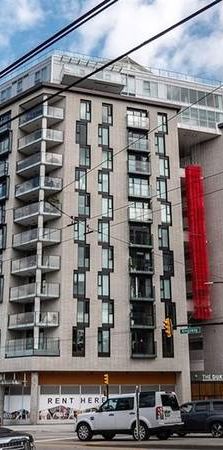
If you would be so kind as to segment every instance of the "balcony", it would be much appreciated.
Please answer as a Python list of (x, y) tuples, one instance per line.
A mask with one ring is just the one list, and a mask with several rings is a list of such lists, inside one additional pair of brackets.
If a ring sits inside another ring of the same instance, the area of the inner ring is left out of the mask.
[(13, 247), (17, 249), (35, 249), (38, 241), (43, 242), (43, 246), (49, 246), (57, 244), (61, 242), (61, 230), (56, 229), (52, 228), (37, 228), (29, 230), (24, 232), (13, 235)]
[(20, 117), (19, 122), (19, 127), (24, 130), (30, 132), (36, 128), (41, 126), (41, 122), (43, 117), (44, 117), (48, 118), (47, 123), (48, 126), (52, 126), (61, 121), (64, 119), (64, 109), (43, 104), (32, 108), (32, 110), (28, 111), (24, 111), (24, 114)]
[(153, 264), (151, 260), (147, 260), (143, 255), (140, 257), (130, 257), (129, 260), (129, 271), (131, 274), (134, 273), (142, 273), (153, 274), (154, 270), (153, 268)]
[(36, 177), (15, 186), (15, 194), (16, 198), (20, 198), (24, 200), (34, 199), (39, 197), (39, 189), (44, 189), (46, 195), (50, 195), (55, 192), (58, 192), (62, 190), (63, 183), (61, 178), (51, 177)]
[(138, 137), (140, 138), (128, 138), (128, 149), (131, 150), (142, 152), (148, 152), (149, 150), (149, 144), (147, 139)]
[(147, 328), (149, 327), (154, 328), (154, 318), (153, 314), (150, 314), (146, 312), (134, 312), (134, 310), (131, 314), (130, 319), (130, 327), (133, 328)]
[(132, 330), (131, 341), (131, 357), (140, 359), (141, 358), (154, 358), (157, 356), (156, 343), (155, 341), (154, 343), (154, 338), (153, 331), (147, 330)]
[(17, 174), (21, 175), (25, 177), (28, 177), (39, 174), (40, 165), (43, 164), (45, 165), (45, 173), (48, 173), (54, 170), (62, 167), (63, 163), (63, 158), (61, 154), (51, 153), (50, 152), (44, 153), (38, 152), (24, 159), (17, 162), (16, 167)]
[(7, 176), (8, 174), (8, 162), (4, 161), (0, 162), (0, 178), (3, 178)]
[(128, 209), (129, 217), (129, 221), (140, 222), (152, 222), (152, 211), (149, 207), (145, 207), (143, 208), (139, 206), (140, 207), (135, 207), (134, 205), (130, 204)]
[(15, 260), (12, 261), (11, 268), (11, 274), (19, 276), (31, 276), (35, 275), (36, 269), (40, 268), (44, 274), (45, 273), (60, 270), (60, 256), (51, 255), (49, 256), (42, 256), (42, 260), (36, 255), (30, 255), (30, 256)]
[(45, 338), (39, 339), (27, 338), (25, 339), (20, 339), (8, 340), (6, 343), (6, 348), (5, 357), (8, 358), (15, 357), (38, 356), (60, 356), (60, 343), (59, 338)]
[(10, 314), (8, 318), (8, 329), (21, 330), (33, 328), (35, 326), (47, 328), (57, 327), (59, 324), (59, 312), (26, 312), (28, 313)]
[(9, 194), (9, 177), (7, 177), (7, 179), (1, 182), (0, 185), (0, 201), (5, 200), (8, 198)]
[(25, 154), (31, 154), (35, 153), (40, 150), (41, 145), (41, 141), (44, 140), (46, 141), (46, 149), (51, 148), (62, 143), (63, 143), (63, 131), (51, 129), (39, 129), (19, 139), (18, 144), (18, 150)]
[(129, 246), (132, 248), (136, 247), (149, 248), (153, 248), (153, 235), (150, 234), (150, 231), (148, 227), (142, 226), (135, 226), (135, 227), (130, 225), (130, 231)]
[[(17, 208), (14, 211), (14, 222), (22, 225), (27, 226), (33, 225), (38, 223), (38, 217), (40, 213), (41, 215), (42, 213), (44, 222), (47, 222), (51, 220), (56, 219), (61, 217), (61, 212), (55, 207), (50, 204), (51, 203), (40, 201), (42, 202), (38, 202), (27, 205), (23, 207)], [(59, 203), (57, 207), (60, 207)]]
[(127, 114), (126, 116), (127, 122), (127, 127), (129, 128), (133, 128), (145, 130), (149, 130), (149, 125), (150, 125), (148, 117), (144, 117), (136, 116), (131, 114)]
[(11, 131), (9, 135), (8, 133), (7, 135), (0, 138), (0, 156), (5, 156), (10, 152), (11, 152), (12, 141), (11, 138)]
[(20, 303), (24, 303), (33, 302), (35, 297), (40, 297), (41, 300), (55, 299), (59, 298), (60, 294), (60, 283), (50, 283), (44, 282), (42, 283), (32, 283), (18, 286), (10, 288), (10, 301)]
[(151, 166), (150, 161), (144, 161), (129, 159), (128, 164), (128, 173), (142, 174), (147, 175), (151, 175)]

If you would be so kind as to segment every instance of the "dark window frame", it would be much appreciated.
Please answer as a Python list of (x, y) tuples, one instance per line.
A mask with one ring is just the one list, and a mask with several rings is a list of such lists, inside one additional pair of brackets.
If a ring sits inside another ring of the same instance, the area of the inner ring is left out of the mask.
[[(104, 147), (109, 148), (110, 139), (109, 126), (110, 125), (104, 124), (99, 124), (98, 127), (98, 146), (100, 147)], [(108, 130), (107, 131), (107, 143), (104, 143), (103, 132), (104, 129)]]
[[(171, 301), (172, 299), (172, 293), (171, 278), (166, 276), (161, 276), (160, 279), (160, 298), (161, 302)], [(164, 288), (162, 290), (161, 285), (163, 282), (163, 287), (165, 286), (165, 281), (168, 280), (169, 282), (169, 289), (170, 295), (171, 296), (167, 297), (162, 296), (162, 292), (165, 293), (165, 289)]]
[[(85, 335), (85, 329), (84, 327), (76, 326), (77, 327), (73, 327), (72, 332), (72, 356), (75, 357), (85, 357), (85, 346), (86, 342)], [(74, 345), (78, 346), (78, 331), (83, 331), (83, 349), (79, 351), (77, 350), (79, 349), (74, 349)], [(75, 345), (74, 338), (74, 334), (76, 331), (76, 343)]]
[[(91, 122), (91, 102), (92, 101), (88, 100), (81, 99), (80, 102), (80, 120), (86, 122)], [(85, 105), (85, 117), (82, 117), (82, 110), (81, 105)]]
[[(81, 242), (78, 246), (78, 256), (77, 260), (78, 268), (79, 270), (83, 270), (90, 271), (90, 244), (82, 243)], [(79, 265), (79, 252), (80, 248), (83, 249), (84, 253), (84, 265), (82, 266)]]
[[(76, 121), (76, 143), (83, 147), (86, 146), (87, 146), (88, 136), (88, 130), (87, 126), (88, 122), (82, 121)], [(84, 133), (83, 131), (84, 129)]]
[[(111, 349), (111, 335), (110, 328), (104, 327), (99, 327), (98, 330), (98, 357), (110, 357)], [(103, 351), (103, 336), (103, 332), (107, 332), (109, 337), (108, 342), (108, 351)], [(99, 351), (100, 342), (101, 342), (102, 350), (102, 351)], [(101, 341), (99, 341), (99, 335), (101, 332)]]
[[(86, 296), (86, 271), (82, 270), (78, 269), (80, 270), (74, 270), (73, 273), (73, 297), (76, 298), (85, 298)], [(84, 277), (84, 289), (82, 290), (80, 290), (80, 286), (78, 289), (78, 285), (80, 282), (78, 279), (80, 275), (83, 275)], [(75, 286), (76, 284), (77, 288), (75, 290)], [(76, 278), (78, 280), (75, 280), (75, 276)]]
[[(77, 301), (77, 326), (81, 327), (89, 327), (90, 323), (90, 300), (85, 298), (79, 298)], [(84, 321), (79, 321), (78, 316), (78, 304), (81, 304), (79, 303), (83, 303), (84, 307), (83, 310), (83, 314), (85, 315), (86, 313), (87, 317), (87, 321), (83, 320)], [(86, 312), (85, 310), (86, 308)]]
[[(102, 124), (106, 124), (112, 126), (113, 124), (113, 105), (108, 103), (102, 103)], [(106, 113), (104, 116), (103, 111), (105, 109), (107, 109)], [(104, 120), (104, 117), (106, 116), (108, 120)], [(111, 109), (111, 114), (109, 114), (109, 109)], [(111, 120), (108, 119), (111, 118)]]

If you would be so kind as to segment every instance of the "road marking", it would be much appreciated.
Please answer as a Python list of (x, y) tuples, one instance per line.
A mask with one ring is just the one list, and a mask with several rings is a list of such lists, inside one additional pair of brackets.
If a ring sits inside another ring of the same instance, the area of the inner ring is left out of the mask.
[(59, 438), (55, 438), (41, 439), (35, 439), (35, 443), (49, 442), (54, 441), (59, 441), (70, 440), (74, 440), (74, 437), (57, 437)]

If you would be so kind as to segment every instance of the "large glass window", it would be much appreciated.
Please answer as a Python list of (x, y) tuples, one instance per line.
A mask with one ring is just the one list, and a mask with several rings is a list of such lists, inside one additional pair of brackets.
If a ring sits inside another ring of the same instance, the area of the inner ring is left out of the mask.
[(108, 172), (98, 171), (98, 189), (99, 193), (109, 193), (109, 174)]
[(169, 227), (161, 226), (159, 226), (158, 229), (159, 248), (160, 249), (170, 248), (169, 247)]
[(90, 215), (90, 194), (88, 193), (83, 194), (79, 193), (78, 198), (78, 213), (79, 215), (83, 215), (89, 217)]
[(102, 197), (102, 215), (103, 217), (107, 217), (112, 219), (113, 217), (113, 197), (109, 196), (111, 197)]
[(76, 123), (76, 143), (81, 145), (82, 146), (86, 146), (87, 144), (87, 123), (78, 121)]
[(137, 150), (142, 151), (148, 151), (148, 133), (142, 132), (129, 131), (128, 134), (128, 143), (129, 149)]
[(4, 277), (2, 274), (0, 277), (0, 303), (4, 302), (3, 301), (4, 295), (3, 296), (4, 290)]
[(134, 245), (151, 245), (152, 243), (152, 238), (151, 233), (150, 226), (138, 225), (130, 225), (130, 229), (129, 227), (130, 233), (130, 243)]
[(160, 176), (169, 178), (170, 171), (169, 170), (169, 158), (167, 157), (162, 157), (160, 156), (159, 160), (159, 164)]
[(145, 202), (131, 202), (129, 205), (129, 218), (130, 220), (139, 221), (147, 221), (151, 219), (152, 219), (152, 215), (151, 211), (149, 207), (149, 203)]
[(99, 273), (98, 274), (98, 296), (103, 297), (109, 297), (110, 293), (110, 283), (109, 274)]
[(113, 247), (102, 247), (102, 269), (114, 270), (114, 262)]
[(162, 330), (162, 342), (163, 358), (173, 358), (174, 356), (174, 343), (173, 336), (169, 337), (166, 335), (165, 330)]
[(139, 178), (129, 177), (129, 196), (146, 197), (150, 196), (149, 195), (149, 183), (147, 179)]
[(161, 219), (162, 223), (171, 225), (172, 222), (171, 207), (170, 203), (167, 203), (163, 204), (162, 202), (161, 207)]
[(99, 358), (101, 356), (106, 357), (110, 356), (110, 329), (106, 329), (100, 328), (98, 330), (98, 354)]
[(155, 141), (156, 153), (158, 153), (160, 155), (165, 155), (165, 135), (162, 133), (156, 133), (155, 136)]
[(169, 276), (174, 276), (174, 264), (173, 251), (165, 250), (163, 252), (163, 271), (164, 275)]
[(114, 324), (114, 304), (113, 300), (108, 300), (110, 301), (103, 301), (102, 304), (102, 324), (104, 325), (108, 325), (113, 326)]
[(109, 146), (109, 128), (108, 126), (100, 125), (98, 127), (98, 144), (102, 146)]
[(113, 169), (113, 150), (109, 149), (103, 149), (102, 152), (102, 162), (101, 167), (110, 171), (114, 170)]
[(91, 102), (86, 100), (81, 100), (80, 105), (80, 119), (83, 120), (87, 121), (91, 121)]
[(7, 231), (6, 225), (1, 228), (0, 229), (0, 250), (4, 250), (6, 247), (6, 229)]
[(167, 200), (167, 183), (165, 179), (157, 179), (157, 199), (163, 200)]
[(86, 236), (86, 222), (85, 220), (81, 220), (75, 219), (74, 230), (74, 240), (77, 241), (81, 241), (85, 242)]
[(77, 303), (77, 324), (86, 325), (84, 326), (89, 326), (89, 300), (87, 299), (83, 299), (85, 300), (78, 300)]
[(132, 300), (136, 300), (146, 298), (153, 298), (153, 292), (152, 279), (147, 276), (139, 275), (131, 275), (130, 282), (130, 296)]
[(81, 147), (80, 145), (79, 156), (79, 165), (84, 167), (86, 168), (90, 168), (91, 162), (90, 148), (89, 146)]
[(131, 172), (137, 173), (141, 173), (149, 175), (151, 171), (150, 162), (148, 156), (144, 156), (140, 154), (129, 154), (128, 157), (128, 171)]
[(168, 278), (161, 277), (160, 280), (160, 293), (161, 301), (171, 300), (171, 280), (172, 279)]
[(86, 277), (86, 275), (84, 272), (82, 273), (76, 270), (74, 271), (73, 288), (73, 295), (74, 297), (83, 296), (81, 297), (85, 296)]
[(85, 328), (73, 327), (72, 346), (72, 356), (77, 356), (84, 357), (85, 355)]
[(110, 225), (109, 221), (105, 221), (99, 220), (98, 223), (98, 241), (101, 243), (109, 243), (110, 239), (109, 240), (110, 230)]
[(90, 245), (79, 245), (78, 248), (78, 268), (80, 268), (88, 270), (90, 269)]
[(158, 121), (158, 125), (159, 129), (158, 127), (159, 132), (164, 132), (162, 133), (168, 134), (168, 127), (167, 114), (165, 113), (158, 113), (157, 116)]
[(76, 190), (80, 190), (85, 191), (87, 187), (87, 181), (86, 170), (84, 169), (76, 168), (75, 171), (75, 182)]
[(102, 123), (103, 123), (111, 125), (113, 124), (113, 108), (112, 104), (104, 104), (103, 102), (102, 107)]

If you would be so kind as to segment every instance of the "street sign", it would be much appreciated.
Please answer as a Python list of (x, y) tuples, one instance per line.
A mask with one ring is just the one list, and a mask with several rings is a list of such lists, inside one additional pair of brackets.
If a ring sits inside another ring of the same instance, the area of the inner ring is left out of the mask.
[(197, 326), (199, 327), (189, 327), (180, 329), (180, 334), (200, 334), (201, 332), (201, 327)]

